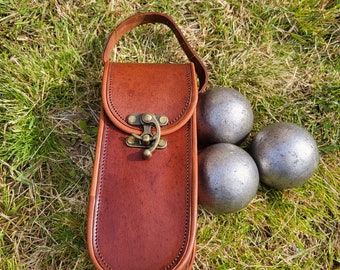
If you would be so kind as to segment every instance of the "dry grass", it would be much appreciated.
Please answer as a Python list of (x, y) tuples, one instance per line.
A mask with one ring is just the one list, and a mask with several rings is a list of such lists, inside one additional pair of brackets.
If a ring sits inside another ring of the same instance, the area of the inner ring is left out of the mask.
[[(0, 5), (0, 262), (0, 269), (93, 269), (86, 250), (86, 231), (87, 199), (91, 177), (100, 103), (99, 93), (102, 70), (100, 56), (106, 37), (119, 21), (139, 11), (166, 11), (180, 25), (188, 39), (207, 65), (210, 75), (210, 86), (226, 86), (236, 88), (251, 101), (256, 116), (254, 129), (243, 146), (246, 147), (256, 132), (268, 124), (278, 121), (291, 121), (304, 126), (317, 140), (321, 156), (320, 165), (314, 176), (302, 187), (281, 192), (261, 187), (255, 200), (244, 210), (234, 214), (216, 216), (203, 209), (199, 210), (198, 239), (195, 269), (336, 269), (340, 268), (339, 222), (340, 158), (339, 139), (340, 133), (339, 16), (340, 6), (333, 1), (218, 1), (123, 1), (21, 1), (19, 5), (9, 0), (4, 0)], [(183, 62), (187, 60), (166, 27), (156, 25), (135, 29), (119, 43), (113, 58), (120, 61)]]

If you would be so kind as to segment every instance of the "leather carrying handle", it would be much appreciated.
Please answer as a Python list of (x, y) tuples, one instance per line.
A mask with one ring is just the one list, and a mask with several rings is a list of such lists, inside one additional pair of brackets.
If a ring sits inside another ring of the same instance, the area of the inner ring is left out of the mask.
[(172, 30), (176, 37), (183, 50), (187, 56), (189, 60), (194, 63), (195, 68), (200, 84), (199, 91), (204, 91), (207, 85), (208, 79), (208, 74), (206, 69), (203, 63), (200, 59), (196, 53), (189, 44), (181, 31), (174, 21), (166, 13), (151, 12), (145, 13), (139, 13), (127, 19), (118, 25), (116, 29), (111, 33), (106, 43), (103, 53), (102, 57), (103, 65), (109, 61), (111, 53), (113, 49), (120, 39), (127, 33), (134, 28), (140, 25), (151, 23), (161, 23), (166, 25)]

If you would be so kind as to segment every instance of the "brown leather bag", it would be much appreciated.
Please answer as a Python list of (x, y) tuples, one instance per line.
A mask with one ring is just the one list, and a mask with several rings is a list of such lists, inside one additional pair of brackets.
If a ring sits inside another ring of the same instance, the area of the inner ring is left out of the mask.
[[(96, 152), (89, 206), (88, 227), (88, 246), (91, 259), (97, 269), (148, 269), (188, 269), (192, 267), (195, 251), (195, 235), (197, 215), (197, 148), (195, 111), (198, 95), (196, 80), (196, 72), (200, 82), (200, 91), (206, 87), (207, 79), (207, 72), (201, 61), (189, 45), (177, 26), (169, 16), (159, 13), (140, 13), (125, 20), (110, 35), (103, 53), (104, 72), (102, 83), (102, 109), (100, 118)], [(187, 64), (114, 63), (109, 61), (111, 51), (122, 36), (136, 26), (149, 23), (163, 23), (173, 31), (181, 46), (191, 62)]]

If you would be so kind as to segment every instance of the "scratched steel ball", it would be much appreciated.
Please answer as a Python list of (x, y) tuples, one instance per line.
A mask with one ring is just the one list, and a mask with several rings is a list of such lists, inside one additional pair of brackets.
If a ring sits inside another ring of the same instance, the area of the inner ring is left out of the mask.
[(233, 89), (220, 87), (221, 88), (213, 88), (201, 94), (199, 98), (197, 109), (197, 129), (199, 142), (204, 145), (207, 145), (215, 143), (228, 143), (237, 144), (243, 141), (247, 137), (253, 126), (253, 121), (254, 117), (251, 105), (247, 99), (239, 92)]
[(256, 195), (259, 183), (259, 176), (257, 167), (253, 159), (246, 151), (239, 147), (228, 143), (220, 143), (209, 146), (199, 153), (199, 201), (202, 206), (215, 213), (228, 213), (238, 211), (247, 206)]
[(258, 167), (261, 181), (269, 186), (280, 190), (297, 187), (303, 184), (312, 176), (318, 165), (319, 155), (316, 142), (312, 136), (304, 128), (292, 123), (279, 122), (266, 127), (255, 136), (251, 145), (251, 153)]

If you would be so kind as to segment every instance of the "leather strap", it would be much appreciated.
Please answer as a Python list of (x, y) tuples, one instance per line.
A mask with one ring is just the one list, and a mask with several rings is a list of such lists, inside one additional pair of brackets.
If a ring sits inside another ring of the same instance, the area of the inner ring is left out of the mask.
[(104, 64), (108, 62), (110, 58), (111, 53), (113, 49), (120, 39), (127, 33), (134, 28), (140, 25), (151, 23), (161, 23), (166, 25), (172, 30), (176, 37), (183, 50), (187, 56), (189, 60), (194, 63), (196, 72), (199, 79), (200, 84), (199, 91), (204, 91), (207, 85), (208, 79), (208, 74), (206, 69), (203, 63), (200, 59), (196, 53), (191, 47), (179, 28), (173, 20), (168, 15), (164, 13), (152, 12), (146, 13), (139, 13), (127, 19), (118, 25), (117, 27), (110, 35), (105, 46), (102, 57), (102, 60)]

